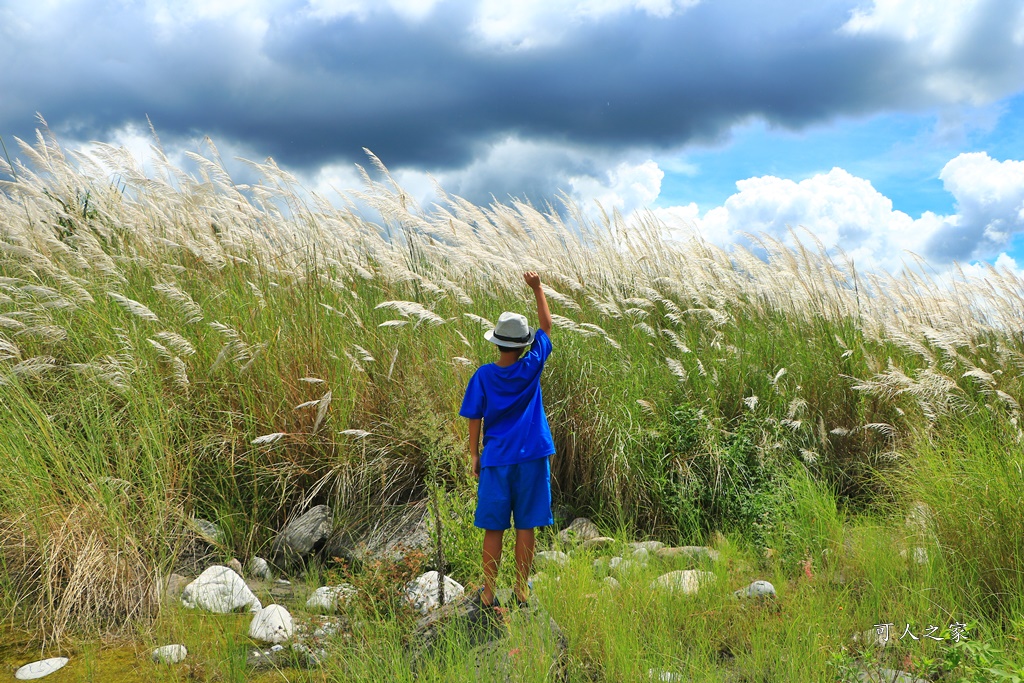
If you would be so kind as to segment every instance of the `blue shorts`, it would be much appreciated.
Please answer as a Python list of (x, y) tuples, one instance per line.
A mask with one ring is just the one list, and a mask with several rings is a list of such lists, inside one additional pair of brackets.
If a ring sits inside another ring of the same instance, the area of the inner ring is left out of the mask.
[(513, 517), (516, 529), (526, 529), (553, 524), (551, 505), (550, 470), (549, 456), (515, 464), (481, 468), (478, 487), (478, 499), (474, 522), (476, 527), (488, 530), (504, 530), (510, 528)]

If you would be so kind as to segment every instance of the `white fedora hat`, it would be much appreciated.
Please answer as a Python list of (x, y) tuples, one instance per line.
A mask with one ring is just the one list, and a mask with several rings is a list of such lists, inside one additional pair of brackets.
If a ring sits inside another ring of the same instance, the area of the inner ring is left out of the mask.
[(510, 348), (520, 348), (528, 346), (534, 341), (535, 331), (529, 327), (526, 317), (520, 314), (511, 312), (503, 312), (499, 318), (493, 330), (485, 331), (484, 339), (499, 346)]

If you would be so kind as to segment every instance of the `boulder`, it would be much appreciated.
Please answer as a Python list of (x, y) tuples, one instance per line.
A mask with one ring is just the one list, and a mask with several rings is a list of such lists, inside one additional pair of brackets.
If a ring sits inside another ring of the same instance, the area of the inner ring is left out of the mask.
[(762, 580), (755, 580), (747, 586), (734, 592), (734, 596), (738, 598), (772, 598), (776, 597), (776, 592), (774, 587), (770, 582)]
[(16, 670), (15, 677), (18, 680), (31, 680), (45, 677), (62, 668), (68, 663), (69, 659), (65, 657), (56, 657), (30, 663), (23, 666)]
[(702, 585), (715, 581), (716, 577), (713, 573), (697, 570), (681, 570), (667, 573), (654, 580), (651, 584), (651, 590), (666, 590), (672, 593), (681, 593), (687, 595), (692, 595), (697, 593)]
[(256, 613), (250, 625), (249, 632), (249, 637), (258, 641), (277, 644), (284, 642), (291, 638), (293, 633), (293, 620), (287, 609), (280, 605), (272, 604)]
[(324, 550), (325, 555), (363, 563), (378, 561), (392, 563), (401, 563), (410, 552), (429, 554), (433, 549), (430, 537), (431, 521), (424, 501), (411, 504), (371, 508), (360, 513), (357, 517), (366, 521), (349, 524), (346, 528), (340, 528), (328, 540)]
[(602, 536), (595, 524), (586, 518), (577, 518), (566, 528), (559, 532), (559, 538), (563, 543), (578, 542), (584, 542)]
[(615, 539), (610, 537), (600, 536), (598, 537), (589, 539), (583, 542), (582, 547), (586, 549), (602, 549), (610, 546), (615, 543)]
[(225, 565), (237, 573), (237, 574), (242, 575), (243, 571), (241, 563), (237, 558), (232, 558)]
[(339, 606), (357, 593), (356, 589), (349, 584), (344, 583), (336, 586), (324, 586), (316, 589), (306, 602), (306, 608), (311, 611), (332, 612), (336, 612)]
[(717, 561), (719, 557), (718, 551), (704, 546), (682, 546), (678, 547), (662, 547), (655, 551), (655, 556), (666, 559), (685, 558), (694, 560), (705, 559)]
[[(423, 614), (426, 614), (439, 606), (439, 573), (433, 570), (423, 574), (406, 585), (405, 592), (406, 596), (412, 606)], [(464, 587), (449, 576), (445, 576), (445, 604), (456, 600), (463, 595), (465, 591)]]
[(156, 648), (152, 651), (151, 656), (153, 662), (165, 664), (177, 664), (184, 660), (187, 656), (187, 650), (185, 646), (181, 644), (173, 644)]
[(277, 563), (285, 564), (301, 560), (322, 546), (331, 535), (332, 521), (332, 511), (328, 505), (317, 505), (300, 516), (289, 521), (273, 542), (270, 554)]
[(602, 579), (602, 583), (609, 589), (616, 591), (621, 589), (621, 585), (618, 580), (611, 576), (607, 576)]
[(221, 565), (214, 565), (205, 570), (202, 574), (184, 588), (181, 597), (182, 604), (189, 609), (197, 608), (216, 613), (229, 613), (243, 608), (255, 613), (262, 609), (262, 605), (240, 576), (229, 568)]

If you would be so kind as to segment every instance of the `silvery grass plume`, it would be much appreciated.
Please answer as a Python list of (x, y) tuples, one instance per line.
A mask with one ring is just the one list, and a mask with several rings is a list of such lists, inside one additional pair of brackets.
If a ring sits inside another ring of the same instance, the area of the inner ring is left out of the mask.
[(445, 324), (445, 319), (431, 311), (419, 303), (410, 301), (386, 301), (377, 305), (375, 309), (385, 309), (394, 310), (406, 318), (417, 318), (417, 324), (422, 322), (433, 326)]

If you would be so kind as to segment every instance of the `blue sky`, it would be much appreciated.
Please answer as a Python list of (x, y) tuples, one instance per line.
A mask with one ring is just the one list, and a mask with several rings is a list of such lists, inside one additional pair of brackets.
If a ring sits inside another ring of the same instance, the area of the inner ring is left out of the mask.
[(946, 162), (962, 152), (988, 152), (997, 158), (1024, 158), (1024, 94), (1018, 94), (985, 106), (921, 112), (888, 112), (857, 119), (840, 119), (799, 131), (770, 128), (758, 120), (734, 129), (728, 142), (698, 146), (677, 156), (681, 163), (695, 166), (691, 173), (666, 173), (656, 205), (663, 206), (694, 201), (705, 210), (721, 204), (736, 189), (735, 180), (765, 174), (801, 180), (839, 166), (858, 176), (870, 179), (875, 187), (893, 201), (894, 208), (916, 217), (927, 210), (946, 214), (954, 209), (954, 199), (944, 188), (938, 174)]
[(478, 203), (518, 196), (543, 205), (564, 193), (597, 215), (597, 203), (626, 215), (653, 214), (677, 235), (694, 233), (726, 247), (756, 232), (786, 240), (791, 227), (812, 231), (831, 251), (845, 251), (863, 268), (897, 269), (909, 250), (940, 266), (985, 260), (1015, 269), (1024, 261), (1024, 7), (1020, 0), (365, 0), (3, 0), (0, 11), (0, 136), (31, 139), (38, 111), (68, 147), (105, 140), (146, 155), (151, 120), (171, 158), (183, 160), (210, 135), (238, 181), (251, 180), (236, 156), (261, 160), (270, 155), (312, 189), (331, 194), (360, 186), (356, 165), (370, 148), (424, 207), (436, 200), (433, 182)]

